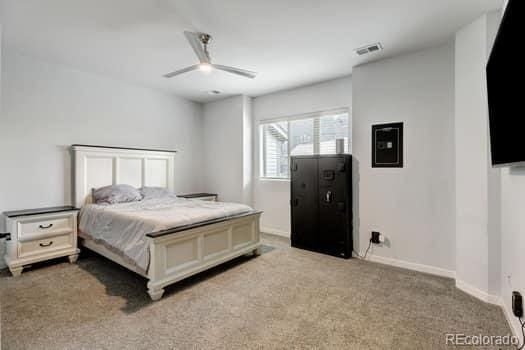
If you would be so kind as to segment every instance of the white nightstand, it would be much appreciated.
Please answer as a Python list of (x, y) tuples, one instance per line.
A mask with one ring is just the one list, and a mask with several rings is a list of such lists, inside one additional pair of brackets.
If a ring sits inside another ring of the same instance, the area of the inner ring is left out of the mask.
[(11, 233), (10, 239), (6, 240), (6, 254), (3, 258), (14, 277), (20, 275), (25, 265), (58, 257), (68, 256), (70, 263), (76, 262), (79, 252), (77, 245), (77, 219), (78, 209), (66, 205), (66, 207), (58, 207), (26, 210), (5, 212), (7, 230)]

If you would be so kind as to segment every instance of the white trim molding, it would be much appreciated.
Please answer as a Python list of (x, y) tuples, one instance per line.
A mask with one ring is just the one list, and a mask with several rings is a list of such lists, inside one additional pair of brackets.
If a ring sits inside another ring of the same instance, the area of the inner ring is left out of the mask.
[(492, 295), (462, 280), (456, 279), (456, 287), (466, 293), (477, 298), (478, 299), (490, 304), (501, 305), (499, 296)]
[(497, 303), (502, 309), (506, 319), (509, 325), (514, 336), (521, 337), (521, 329), (518, 324), (517, 320), (514, 315), (512, 311), (507, 308), (506, 305), (501, 297), (496, 297), (496, 298), (498, 302)]
[[(500, 296), (493, 295), (485, 293), (474, 287), (462, 281), (456, 280), (456, 287), (461, 290), (468, 294), (488, 303), (499, 306), (502, 310), (506, 320), (513, 335), (519, 338), (521, 337), (521, 329), (516, 321), (516, 319), (513, 314), (512, 310), (509, 310), (503, 300)], [(477, 295), (473, 293), (479, 293)]]
[(391, 258), (384, 257), (377, 255), (369, 255), (366, 260), (387, 265), (403, 268), (420, 272), (426, 273), (443, 277), (451, 278), (455, 279), (456, 275), (455, 271), (445, 269), (432, 266), (415, 263), (410, 262)]
[(312, 112), (293, 115), (276, 117), (273, 118), (263, 119), (259, 121), (259, 125), (267, 124), (284, 121), (289, 121), (319, 117), (330, 115), (346, 113), (350, 115), (350, 107), (340, 107), (336, 108), (328, 109), (317, 111)]
[[(461, 280), (456, 279), (456, 272), (451, 270), (444, 269), (427, 265), (420, 264), (374, 255), (369, 255), (366, 260), (369, 261), (411, 270), (430, 274), (454, 279), (456, 288), (482, 301), (491, 304), (499, 306), (502, 310), (505, 316), (507, 322), (514, 336), (521, 336), (521, 331), (513, 315), (512, 310), (509, 310), (500, 296), (489, 294)], [(354, 252), (353, 256), (357, 257)]]
[(260, 231), (264, 233), (266, 233), (281, 236), (288, 238), (292, 237), (291, 236), (290, 232), (282, 230), (266, 227), (261, 227)]

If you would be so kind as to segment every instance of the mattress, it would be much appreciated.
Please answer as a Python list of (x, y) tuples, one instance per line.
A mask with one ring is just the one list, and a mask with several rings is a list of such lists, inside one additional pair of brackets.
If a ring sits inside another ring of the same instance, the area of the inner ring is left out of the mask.
[(218, 202), (179, 198), (166, 197), (145, 200), (134, 202), (109, 205), (102, 205), (90, 204), (83, 207), (80, 212), (79, 229), (79, 236), (85, 239), (89, 239), (103, 245), (108, 249), (123, 258), (127, 263), (131, 264), (144, 274), (148, 271), (150, 258), (148, 240), (145, 234), (216, 219), (226, 218), (253, 211), (251, 207), (242, 204), (234, 203)]

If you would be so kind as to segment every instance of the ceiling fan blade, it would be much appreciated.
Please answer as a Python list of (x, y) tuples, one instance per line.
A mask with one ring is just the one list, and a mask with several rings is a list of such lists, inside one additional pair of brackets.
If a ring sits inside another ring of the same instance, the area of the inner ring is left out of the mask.
[(257, 76), (257, 72), (250, 71), (233, 67), (226, 66), (222, 65), (212, 64), (213, 67), (219, 70), (222, 70), (231, 73), (239, 75), (245, 77), (253, 79)]
[(167, 78), (171, 78), (177, 75), (178, 75), (191, 71), (195, 70), (199, 68), (199, 65), (193, 65), (188, 67), (163, 75), (163, 77)]
[(199, 33), (191, 32), (189, 31), (185, 31), (184, 34), (186, 37), (189, 43), (193, 49), (198, 58), (201, 63), (209, 63), (209, 58), (203, 47), (203, 46), (199, 38)]

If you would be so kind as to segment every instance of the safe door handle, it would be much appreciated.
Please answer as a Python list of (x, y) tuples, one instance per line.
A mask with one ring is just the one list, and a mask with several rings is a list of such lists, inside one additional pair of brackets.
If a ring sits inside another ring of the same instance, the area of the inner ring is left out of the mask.
[(53, 241), (50, 241), (50, 242), (46, 244), (42, 243), (39, 244), (40, 247), (48, 247), (52, 245), (53, 243)]
[(331, 203), (332, 199), (332, 193), (331, 191), (327, 191), (326, 195), (325, 196), (325, 202), (327, 203)]
[(53, 226), (52, 222), (51, 224), (45, 225), (39, 225), (39, 228), (42, 229), (47, 229), (52, 227)]

